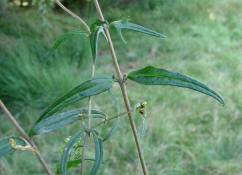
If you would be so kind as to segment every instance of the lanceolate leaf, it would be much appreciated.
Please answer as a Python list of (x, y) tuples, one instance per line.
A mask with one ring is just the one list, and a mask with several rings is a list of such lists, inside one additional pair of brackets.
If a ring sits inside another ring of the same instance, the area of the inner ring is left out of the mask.
[(104, 152), (103, 149), (104, 151), (103, 146), (103, 140), (100, 138), (98, 138), (100, 150), (100, 163), (104, 162), (103, 161), (103, 156)]
[(69, 141), (66, 145), (63, 152), (61, 160), (60, 169), (61, 167), (61, 175), (66, 175), (66, 171), (68, 162), (68, 160), (72, 151), (72, 150), (76, 143), (82, 135), (84, 133), (81, 131), (76, 132), (72, 137), (71, 137)]
[[(103, 150), (100, 149), (103, 149), (102, 144), (102, 142), (100, 138), (99, 140), (95, 132), (92, 132), (95, 145), (95, 160), (94, 165), (91, 172), (91, 175), (96, 175), (101, 163), (103, 154)], [(100, 145), (100, 141), (101, 143), (101, 148)]]
[[(109, 139), (111, 137), (118, 127), (120, 122), (120, 118), (117, 118), (113, 123), (111, 128), (107, 134), (104, 138), (103, 141), (105, 141)], [(120, 105), (119, 103), (111, 91), (110, 89), (109, 92), (109, 93), (111, 97), (116, 108), (118, 116), (120, 113)]]
[(146, 123), (144, 116), (141, 116), (142, 122), (142, 128), (141, 132), (140, 137), (143, 138), (145, 134), (147, 128)]
[(14, 147), (13, 149), (11, 145), (11, 144), (9, 140), (11, 138), (13, 138), (16, 143), (16, 145), (18, 145), (25, 146), (25, 142), (21, 139), (19, 137), (15, 137), (14, 136), (10, 137), (4, 138), (0, 140), (0, 158), (9, 154), (15, 151)]
[(149, 66), (142, 69), (131, 72), (128, 74), (127, 78), (141, 84), (148, 85), (169, 85), (183, 87), (192, 89), (208, 95), (214, 98), (222, 104), (224, 104), (224, 102), (222, 98), (213, 90), (204, 84), (200, 82), (182, 74), (175, 72), (168, 71), (164, 69), (160, 69), (150, 66)]
[(164, 35), (157, 32), (144, 27), (133, 23), (131, 23), (126, 20), (127, 21), (119, 20), (120, 21), (115, 21), (110, 24), (111, 27), (113, 25), (117, 30), (122, 40), (125, 42), (125, 41), (122, 35), (122, 31), (120, 30), (124, 29), (127, 29), (136, 31), (150, 35), (162, 38), (166, 38), (165, 37)]
[[(38, 135), (50, 132), (58, 129), (62, 127), (75, 121), (88, 118), (88, 110), (86, 109), (76, 109), (78, 110), (73, 110), (56, 114), (53, 115), (36, 123), (31, 130), (30, 133), (31, 137), (33, 135)], [(102, 112), (96, 110), (92, 110), (91, 113), (91, 117), (96, 118), (100, 118), (105, 119), (107, 118), (105, 114)]]
[(79, 85), (60, 98), (55, 101), (52, 105), (48, 107), (46, 111), (41, 115), (37, 122), (49, 117), (55, 113), (56, 112), (67, 106), (87, 97), (92, 96), (99, 94), (108, 90), (112, 87), (113, 81), (112, 77), (109, 77), (104, 76), (100, 77), (95, 77)]
[(102, 33), (106, 38), (106, 35), (105, 34), (102, 26), (98, 26), (96, 27), (91, 31), (90, 40), (91, 49), (92, 51), (93, 61), (94, 65), (96, 63), (97, 53), (98, 45), (98, 41), (100, 33)]
[(64, 34), (59, 37), (54, 44), (52, 48), (52, 50), (54, 50), (59, 47), (61, 43), (67, 39), (68, 39), (74, 36), (80, 36), (78, 37), (88, 36), (88, 33), (84, 31), (78, 30), (74, 31), (72, 31)]

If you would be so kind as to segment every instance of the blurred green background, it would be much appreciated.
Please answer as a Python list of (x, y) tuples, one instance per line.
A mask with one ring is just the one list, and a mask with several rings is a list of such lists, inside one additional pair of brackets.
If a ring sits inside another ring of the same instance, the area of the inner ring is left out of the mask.
[[(224, 107), (208, 96), (190, 90), (167, 86), (161, 87), (150, 87), (128, 82), (128, 91), (132, 105), (145, 100), (148, 102), (147, 131), (144, 137), (141, 141), (150, 175), (242, 175), (242, 56), (242, 0), (236, 0), (131, 0), (100, 0), (106, 19), (110, 21), (121, 19), (126, 19), (165, 34), (167, 38), (163, 40), (133, 32), (123, 31), (127, 44), (123, 43), (115, 31), (111, 31), (122, 71), (126, 72), (149, 65), (183, 73), (207, 84), (221, 94), (226, 103)], [(49, 64), (43, 64), (54, 42), (61, 34), (82, 27), (79, 23), (53, 4), (42, 1), (14, 1), (0, 0), (0, 97), (6, 104), (25, 130), (28, 131), (46, 107), (56, 99), (76, 85), (90, 77), (91, 57), (89, 44), (86, 39), (78, 38), (69, 39), (60, 46), (51, 57)], [(105, 142), (104, 164), (101, 164), (99, 175), (134, 175), (143, 174), (140, 165), (128, 119), (124, 116), (118, 129), (109, 141)], [(19, 151), (0, 160), (0, 175), (17, 175), (44, 174), (43, 169), (35, 157), (29, 152)], [(65, 145), (64, 139), (74, 133), (78, 127), (81, 127), (80, 122), (63, 128), (55, 132), (35, 137), (42, 154), (51, 165), (52, 169), (55, 169), (54, 163), (60, 162), (60, 155), (59, 148)], [(86, 0), (80, 1), (69, 0), (62, 2), (86, 20), (88, 24), (92, 24), (98, 18), (93, 4)], [(115, 74), (111, 57), (105, 40), (101, 36), (96, 74)], [(93, 107), (103, 111), (109, 115), (115, 115), (115, 110), (110, 97), (105, 93), (94, 97)], [(11, 135), (19, 135), (4, 114), (0, 112), (0, 138)], [(119, 88), (117, 85), (112, 89), (122, 105), (123, 103)], [(87, 107), (87, 99), (72, 107)], [(93, 144), (90, 143), (87, 156), (93, 157)], [(80, 167), (70, 169), (69, 174), (79, 174)], [(106, 125), (102, 128), (105, 132), (110, 125)]]

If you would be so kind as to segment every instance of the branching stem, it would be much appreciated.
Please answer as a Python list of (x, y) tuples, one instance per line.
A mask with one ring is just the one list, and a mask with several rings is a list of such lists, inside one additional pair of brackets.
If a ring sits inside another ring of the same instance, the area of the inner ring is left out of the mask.
[(105, 123), (112, 120), (123, 116), (129, 112), (124, 112), (118, 115), (114, 115), (116, 116), (106, 119), (108, 120), (103, 120), (103, 121), (98, 123), (89, 130), (92, 130)]
[(48, 175), (53, 175), (53, 174), (49, 168), (47, 164), (43, 158), (34, 142), (26, 133), (23, 129), (15, 119), (11, 113), (9, 111), (2, 101), (0, 99), (0, 107), (10, 120), (11, 122), (22, 136), (32, 147), (34, 151), (36, 156), (42, 165)]
[(90, 28), (89, 27), (84, 20), (74, 13), (68, 9), (58, 0), (56, 0), (56, 3), (65, 11), (73, 17), (80, 21), (83, 25), (89, 34), (90, 34)]
[[(132, 116), (131, 112), (128, 112), (129, 119), (130, 123), (133, 133), (135, 141), (139, 156), (143, 172), (144, 175), (148, 175), (148, 171), (146, 166), (145, 161), (141, 147), (138, 136), (136, 126), (133, 120), (132, 121)], [(123, 79), (123, 76), (121, 71), (119, 65), (114, 47), (112, 41), (107, 25), (104, 25), (104, 29), (105, 33), (107, 36), (109, 47), (112, 57), (114, 65), (117, 75), (119, 79)], [(126, 85), (125, 83), (121, 83), (120, 86), (127, 111), (131, 111), (131, 107), (129, 99), (127, 94)], [(98, 2), (98, 0), (93, 0), (97, 11), (101, 20), (104, 21), (105, 21), (102, 11)]]

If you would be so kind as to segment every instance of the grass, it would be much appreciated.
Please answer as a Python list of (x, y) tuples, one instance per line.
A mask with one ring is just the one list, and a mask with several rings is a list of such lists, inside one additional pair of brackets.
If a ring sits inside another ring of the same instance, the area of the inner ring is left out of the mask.
[[(242, 4), (239, 0), (189, 1), (175, 0), (177, 1), (155, 1), (155, 7), (148, 1), (143, 5), (135, 4), (131, 7), (119, 9), (115, 8), (109, 9), (105, 12), (108, 20), (125, 19), (129, 17), (131, 21), (154, 29), (167, 35), (167, 39), (161, 40), (131, 32), (123, 32), (128, 44), (123, 44), (113, 29), (112, 33), (122, 70), (126, 72), (149, 65), (180, 72), (193, 77), (207, 84), (218, 91), (224, 98), (226, 104), (224, 108), (211, 98), (190, 90), (167, 87), (156, 87), (142, 86), (128, 81), (128, 91), (132, 105), (145, 100), (148, 102), (148, 114), (147, 121), (148, 129), (142, 143), (146, 160), (150, 174), (169, 175), (240, 175), (242, 171), (242, 129), (241, 125), (242, 97), (241, 93), (242, 89), (241, 77), (242, 73), (241, 47), (242, 43), (242, 22), (240, 21)], [(28, 131), (45, 107), (54, 99), (89, 77), (90, 71), (86, 68), (89, 66), (90, 50), (84, 40), (76, 38), (65, 42), (52, 57), (48, 65), (42, 66), (43, 59), (57, 36), (67, 31), (78, 28), (79, 24), (66, 15), (62, 14), (50, 13), (48, 17), (50, 25), (48, 27), (42, 26), (40, 17), (32, 10), (20, 12), (9, 14), (0, 22), (0, 95), (14, 112), (22, 126)], [(127, 118), (123, 118), (118, 130), (109, 141), (105, 143), (105, 162), (101, 167), (99, 174), (120, 174), (124, 175), (133, 174), (142, 174)], [(43, 170), (33, 155), (28, 152), (16, 152), (0, 161), (0, 174), (43, 174)], [(45, 158), (51, 163), (58, 162), (60, 158), (59, 147), (64, 145), (63, 139), (74, 133), (79, 124), (77, 123), (52, 133), (41, 136), (37, 136), (36, 140)], [(114, 73), (111, 62), (111, 58), (106, 45), (101, 45), (99, 51), (100, 55), (97, 62), (97, 74), (107, 74)], [(105, 93), (96, 97), (93, 106), (111, 115), (115, 113), (110, 98)], [(0, 118), (0, 137), (15, 134), (15, 132), (3, 114)], [(86, 16), (89, 24), (95, 20), (96, 16), (89, 12)], [(116, 96), (122, 101), (119, 89), (116, 85), (113, 89)], [(79, 167), (71, 170), (70, 174), (79, 174)], [(77, 104), (83, 107), (87, 105), (87, 101)], [(92, 148), (87, 154), (92, 157)]]

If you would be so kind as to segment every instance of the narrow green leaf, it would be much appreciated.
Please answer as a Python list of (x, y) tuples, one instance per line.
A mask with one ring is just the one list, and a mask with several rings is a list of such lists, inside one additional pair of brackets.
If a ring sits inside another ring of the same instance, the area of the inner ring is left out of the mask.
[(95, 27), (92, 31), (91, 29), (90, 42), (92, 52), (93, 60), (94, 65), (96, 62), (97, 55), (98, 45), (98, 41), (100, 33), (102, 33), (105, 37), (106, 39), (106, 35), (104, 31), (102, 26), (99, 26)]
[[(82, 161), (83, 160), (80, 159), (76, 160), (68, 161), (67, 167), (68, 169), (81, 163)], [(93, 159), (85, 159), (85, 161), (96, 161)]]
[[(111, 128), (107, 134), (104, 138), (103, 141), (105, 141), (109, 139), (111, 137), (118, 127), (120, 122), (120, 118), (117, 118), (113, 123)], [(120, 105), (118, 101), (113, 94), (111, 90), (108, 91), (110, 96), (111, 96), (113, 102), (116, 108), (118, 116), (120, 113)]]
[(120, 20), (119, 21), (115, 21), (110, 24), (110, 26), (114, 26), (118, 32), (118, 33), (123, 41), (126, 42), (123, 37), (122, 33), (122, 29), (127, 29), (136, 31), (150, 35), (157, 37), (164, 38), (165, 38), (165, 35), (162, 34), (157, 32), (144, 27), (133, 23), (131, 23), (126, 20), (127, 21)]
[(103, 149), (104, 151), (103, 146), (103, 140), (100, 138), (98, 138), (100, 150), (100, 163), (104, 162), (103, 161), (103, 157), (104, 153)]
[[(86, 109), (75, 109), (77, 110), (73, 110), (56, 114), (53, 115), (36, 123), (32, 128), (30, 132), (30, 136), (43, 134), (46, 133), (57, 130), (58, 129), (75, 121), (88, 118), (88, 110)], [(91, 117), (93, 118), (97, 118), (106, 119), (107, 117), (104, 113), (96, 110), (92, 110), (91, 113)]]
[(68, 160), (72, 151), (74, 146), (75, 146), (76, 143), (83, 134), (83, 132), (81, 131), (76, 132), (72, 137), (71, 137), (69, 141), (66, 145), (63, 152), (61, 160), (60, 169), (61, 167), (61, 175), (66, 175), (66, 171), (68, 163)]
[(141, 116), (142, 122), (142, 128), (140, 136), (140, 138), (143, 138), (145, 134), (147, 127), (146, 122), (144, 116)]
[(87, 38), (88, 34), (88, 33), (84, 31), (78, 30), (74, 30), (76, 31), (71, 31), (60, 36), (55, 42), (52, 48), (52, 51), (59, 47), (62, 43), (64, 41), (74, 36), (78, 36), (81, 37), (86, 36)]
[(224, 104), (224, 102), (222, 98), (213, 90), (204, 84), (200, 82), (182, 74), (175, 72), (168, 71), (164, 69), (160, 69), (150, 66), (149, 66), (142, 69), (131, 72), (128, 74), (127, 78), (141, 84), (148, 85), (169, 85), (188, 88), (192, 89), (210, 96), (214, 98), (222, 104)]
[[(67, 165), (67, 169), (69, 169), (80, 164), (82, 161), (81, 159), (76, 159), (78, 160), (74, 160), (68, 161)], [(58, 162), (59, 163), (55, 163), (55, 167), (60, 171), (60, 163)], [(85, 159), (85, 161), (95, 161), (95, 159)]]
[(103, 141), (107, 141), (114, 133), (118, 127), (120, 122), (120, 118), (117, 118), (113, 123), (111, 128), (103, 140)]
[(95, 132), (92, 132), (93, 137), (95, 145), (95, 160), (93, 168), (92, 167), (91, 175), (96, 175), (97, 172), (100, 166), (101, 162), (102, 155), (101, 154), (100, 145), (100, 141), (97, 136)]
[(25, 146), (25, 142), (20, 138), (18, 137), (12, 136), (10, 137), (4, 138), (0, 140), (0, 158), (9, 154), (15, 151), (14, 147), (13, 149), (11, 145), (11, 144), (9, 140), (11, 138), (13, 138), (16, 143), (16, 145), (18, 145)]
[(58, 111), (69, 105), (70, 105), (80, 100), (88, 97), (91, 96), (97, 95), (110, 89), (111, 88), (114, 81), (113, 81), (112, 77), (109, 77), (104, 76), (100, 77), (95, 77), (79, 85), (60, 98), (58, 99), (50, 106), (45, 111), (40, 117), (36, 123), (44, 119), (49, 117)]
[(116, 109), (118, 116), (120, 113), (121, 109), (120, 108), (120, 104), (114, 95), (111, 90), (107, 91), (109, 92), (109, 94), (111, 97)]

